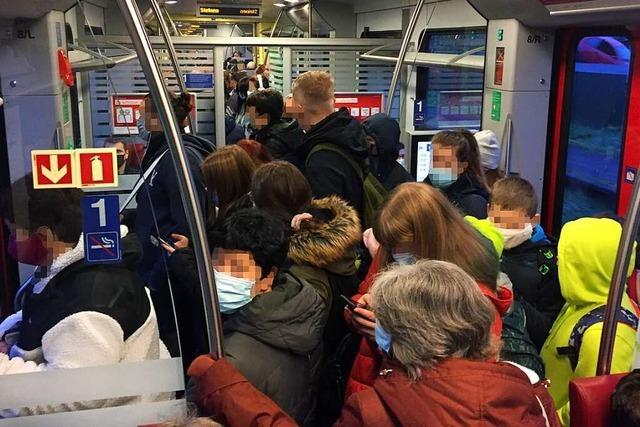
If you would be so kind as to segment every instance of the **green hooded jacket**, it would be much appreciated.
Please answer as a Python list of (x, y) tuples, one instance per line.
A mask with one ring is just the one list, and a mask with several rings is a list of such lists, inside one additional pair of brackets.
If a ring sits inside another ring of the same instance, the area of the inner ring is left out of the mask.
[[(543, 346), (541, 355), (545, 364), (547, 377), (551, 382), (549, 390), (563, 425), (569, 426), (569, 402), (568, 390), (569, 382), (574, 378), (595, 376), (603, 323), (598, 323), (585, 330), (575, 371), (573, 371), (568, 357), (558, 355), (557, 348), (567, 346), (572, 331), (577, 322), (586, 314), (595, 308), (606, 304), (621, 232), (620, 224), (610, 219), (582, 218), (565, 224), (561, 232), (558, 247), (558, 272), (561, 292), (566, 302), (551, 329), (550, 334)], [(636, 331), (624, 324), (618, 324), (612, 362), (611, 373), (626, 372), (630, 370), (633, 357)], [(625, 292), (621, 305), (635, 313), (634, 307)], [(628, 276), (632, 273), (635, 256), (635, 251), (630, 262)]]

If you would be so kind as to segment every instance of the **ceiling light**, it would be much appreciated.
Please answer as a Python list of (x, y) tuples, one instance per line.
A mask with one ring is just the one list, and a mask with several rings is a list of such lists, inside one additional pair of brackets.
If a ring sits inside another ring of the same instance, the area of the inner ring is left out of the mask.
[(276, 7), (281, 7), (279, 8), (286, 7), (286, 4), (282, 3), (274, 3), (275, 8)]
[(167, 5), (174, 5), (178, 3), (178, 0), (166, 0), (165, 3)]
[(294, 4), (299, 2), (301, 0), (284, 0), (285, 2)]

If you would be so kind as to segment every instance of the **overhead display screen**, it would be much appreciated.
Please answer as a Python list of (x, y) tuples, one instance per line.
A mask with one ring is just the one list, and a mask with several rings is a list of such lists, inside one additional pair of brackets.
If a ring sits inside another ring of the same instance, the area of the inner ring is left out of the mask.
[(258, 6), (246, 6), (238, 7), (240, 6), (217, 5), (212, 4), (210, 5), (198, 5), (197, 16), (231, 18), (241, 18), (245, 17), (250, 18), (261, 18), (261, 8)]

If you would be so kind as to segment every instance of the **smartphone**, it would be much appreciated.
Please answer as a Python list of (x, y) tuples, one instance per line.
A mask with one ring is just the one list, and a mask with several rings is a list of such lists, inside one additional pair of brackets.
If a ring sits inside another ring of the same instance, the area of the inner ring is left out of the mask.
[(159, 247), (163, 244), (168, 245), (166, 246), (174, 247), (175, 243), (176, 242), (172, 239), (168, 238), (157, 237), (153, 235), (150, 235), (150, 240), (153, 245), (157, 247)]
[(349, 298), (344, 295), (340, 295), (340, 298), (343, 299), (346, 304), (345, 308), (346, 307), (349, 310), (353, 312), (357, 306), (358, 305)]

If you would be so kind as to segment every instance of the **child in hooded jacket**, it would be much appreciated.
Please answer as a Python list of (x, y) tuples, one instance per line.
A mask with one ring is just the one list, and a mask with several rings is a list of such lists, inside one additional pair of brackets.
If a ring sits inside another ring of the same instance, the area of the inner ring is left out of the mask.
[[(551, 382), (549, 390), (552, 396), (560, 418), (564, 425), (569, 425), (569, 382), (575, 378), (595, 376), (603, 325), (603, 321), (595, 322), (581, 333), (582, 338), (580, 347), (573, 353), (575, 364), (572, 363), (570, 354), (565, 351), (569, 346), (569, 341), (577, 324), (595, 309), (606, 305), (622, 228), (616, 221), (610, 219), (582, 218), (566, 223), (562, 229), (558, 245), (558, 274), (561, 292), (566, 302), (552, 327), (548, 338), (542, 348), (541, 355), (545, 364), (547, 377)], [(611, 367), (611, 373), (627, 372), (631, 369), (635, 344), (636, 330), (621, 321), (617, 327)], [(637, 308), (624, 292), (620, 310), (632, 316), (637, 316)], [(628, 274), (629, 277), (633, 268), (635, 255), (633, 252)]]
[(489, 219), (497, 228), (504, 237), (504, 249), (501, 260), (501, 271), (508, 275), (513, 284), (515, 297), (523, 307), (526, 317), (526, 330), (539, 351), (547, 337), (550, 329), (564, 303), (560, 290), (557, 273), (557, 247), (546, 235), (542, 227), (538, 224), (537, 201), (535, 191), (529, 182), (519, 177), (513, 176), (496, 181), (490, 200)]

